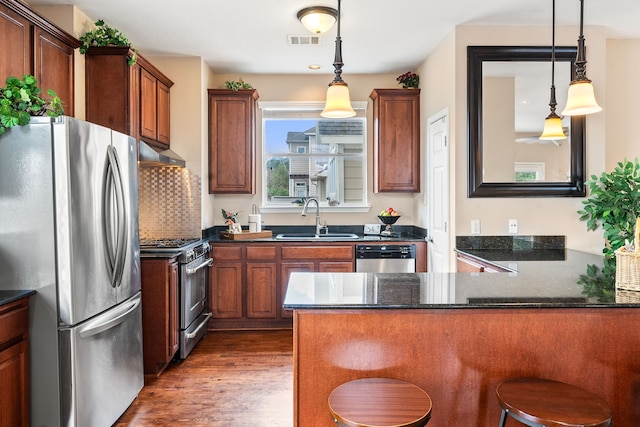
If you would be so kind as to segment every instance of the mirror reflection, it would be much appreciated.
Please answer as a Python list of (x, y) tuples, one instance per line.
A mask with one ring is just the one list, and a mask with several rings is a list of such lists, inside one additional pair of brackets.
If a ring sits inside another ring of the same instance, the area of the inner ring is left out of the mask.
[[(564, 140), (543, 141), (539, 139), (544, 126), (544, 120), (550, 111), (549, 106), (551, 75), (551, 47), (525, 47), (469, 46), (468, 51), (469, 150), (469, 197), (526, 196), (584, 196), (584, 117), (563, 117), (563, 127), (568, 138)], [(576, 47), (556, 47), (556, 82), (557, 112), (565, 105), (568, 86), (572, 76), (576, 51)]]

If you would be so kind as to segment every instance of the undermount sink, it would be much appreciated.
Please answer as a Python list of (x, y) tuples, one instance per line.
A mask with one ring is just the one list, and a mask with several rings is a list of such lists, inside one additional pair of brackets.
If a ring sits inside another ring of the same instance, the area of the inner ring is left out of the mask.
[(308, 241), (319, 240), (350, 240), (359, 239), (359, 235), (352, 233), (335, 233), (321, 234), (295, 233), (285, 233), (276, 235), (275, 240), (304, 240)]

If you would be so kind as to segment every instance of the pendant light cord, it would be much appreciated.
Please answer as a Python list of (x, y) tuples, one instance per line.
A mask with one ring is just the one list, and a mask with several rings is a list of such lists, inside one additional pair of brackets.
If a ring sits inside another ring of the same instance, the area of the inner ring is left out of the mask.
[(337, 35), (335, 43), (335, 47), (334, 68), (335, 77), (332, 83), (344, 83), (341, 76), (342, 72), (342, 68), (344, 64), (342, 58), (342, 51), (341, 47), (342, 43), (340, 34), (341, 18), (341, 2), (342, 1), (338, 0), (337, 27)]

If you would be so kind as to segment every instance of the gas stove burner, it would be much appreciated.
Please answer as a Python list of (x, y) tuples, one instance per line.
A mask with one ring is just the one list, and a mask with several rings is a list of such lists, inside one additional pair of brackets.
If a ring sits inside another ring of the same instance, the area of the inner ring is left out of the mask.
[(181, 248), (189, 245), (200, 240), (201, 239), (195, 238), (189, 239), (140, 239), (140, 247), (144, 249), (155, 248), (159, 249), (164, 248)]

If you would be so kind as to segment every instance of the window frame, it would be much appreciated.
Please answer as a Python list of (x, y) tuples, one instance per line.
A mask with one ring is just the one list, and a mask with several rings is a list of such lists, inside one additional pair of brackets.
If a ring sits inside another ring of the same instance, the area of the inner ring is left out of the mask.
[[(261, 139), (262, 163), (261, 204), (260, 208), (261, 212), (281, 213), (292, 212), (299, 212), (301, 207), (294, 204), (288, 205), (269, 204), (267, 200), (267, 170), (266, 165), (269, 158), (266, 146), (266, 121), (274, 118), (285, 119), (307, 118), (311, 120), (321, 119), (320, 113), (324, 107), (324, 102), (276, 101), (258, 101), (258, 107), (261, 112)], [(370, 207), (368, 199), (368, 166), (370, 162), (368, 157), (367, 114), (368, 101), (352, 101), (352, 106), (356, 112), (356, 118), (363, 119), (364, 125), (363, 145), (362, 149), (363, 167), (362, 183), (363, 187), (363, 200), (359, 203), (341, 204), (337, 206), (330, 206), (326, 200), (319, 200), (322, 211), (351, 212), (370, 212)], [(313, 156), (307, 152), (303, 156)], [(291, 153), (294, 157), (299, 153)]]

